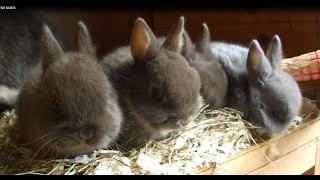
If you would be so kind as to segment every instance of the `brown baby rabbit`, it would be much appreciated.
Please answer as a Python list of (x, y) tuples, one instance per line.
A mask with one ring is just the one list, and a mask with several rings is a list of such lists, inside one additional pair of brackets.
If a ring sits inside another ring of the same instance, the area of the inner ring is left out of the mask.
[(180, 54), (184, 43), (183, 39), (184, 19), (182, 16), (167, 36), (163, 45), (160, 44), (150, 28), (142, 18), (138, 18), (135, 23), (133, 28), (130, 46), (120, 48), (105, 57), (103, 61), (105, 72), (111, 75), (111, 80), (119, 91), (119, 95), (124, 116), (124, 123), (119, 137), (117, 143), (127, 148), (140, 146), (148, 140), (155, 140), (164, 137), (169, 133), (179, 129), (187, 125), (195, 116), (203, 105), (203, 100), (200, 94), (201, 83), (199, 75), (195, 69), (189, 66), (187, 60)]
[(95, 55), (95, 49), (92, 44), (89, 33), (85, 25), (79, 21), (78, 46), (78, 51), (74, 52), (63, 52), (59, 44), (53, 36), (49, 28), (44, 25), (41, 36), (42, 52), (40, 57), (42, 63), (32, 70), (23, 85), (17, 101), (17, 112), (22, 140), (24, 144), (32, 147), (40, 158), (45, 157), (70, 157), (90, 152), (96, 149), (106, 147), (117, 137), (120, 130), (122, 119), (121, 111), (118, 105), (117, 94), (104, 72)]
[(211, 50), (210, 45), (210, 33), (208, 28), (205, 22), (202, 26), (202, 31), (199, 39), (197, 43), (193, 45), (189, 36), (185, 30), (184, 33), (185, 42), (183, 47), (182, 54), (189, 62), (190, 66), (194, 67), (198, 72), (200, 76), (201, 80), (201, 93), (205, 101), (205, 102), (209, 104), (211, 109), (216, 109), (224, 107), (226, 104), (226, 97), (228, 82), (226, 74), (217, 58), (215, 58)]

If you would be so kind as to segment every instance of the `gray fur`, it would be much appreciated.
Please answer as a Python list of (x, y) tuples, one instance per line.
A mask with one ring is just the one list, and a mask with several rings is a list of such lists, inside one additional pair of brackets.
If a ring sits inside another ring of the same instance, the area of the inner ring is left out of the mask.
[[(163, 45), (159, 43), (153, 33), (145, 22), (140, 18), (138, 18), (133, 29), (133, 35), (131, 39), (131, 46), (117, 49), (105, 56), (102, 63), (106, 73), (109, 74), (119, 93), (121, 105), (124, 116), (124, 121), (121, 133), (117, 141), (117, 143), (126, 148), (133, 147), (137, 147), (149, 140), (156, 140), (164, 137), (169, 133), (179, 129), (187, 125), (194, 117), (198, 112), (203, 104), (200, 92), (200, 79), (196, 70), (190, 67), (184, 57), (179, 54), (181, 50), (182, 41), (183, 18), (180, 18), (178, 23), (172, 29), (165, 40)], [(157, 100), (155, 91), (162, 94), (161, 98)], [(133, 36), (143, 37), (137, 38)], [(148, 41), (145, 37), (149, 37)]]
[(283, 55), (281, 44), (279, 36), (275, 35), (270, 43), (267, 54), (266, 56), (258, 43), (255, 39), (251, 43), (249, 49), (243, 47), (238, 45), (218, 42), (213, 42), (211, 45), (212, 52), (221, 62), (227, 74), (229, 83), (228, 90), (228, 101), (227, 106), (243, 112), (245, 118), (254, 124), (263, 128), (269, 132), (274, 133), (280, 133), (286, 130), (294, 118), (298, 113), (300, 109), (302, 101), (302, 97), (299, 87), (293, 77), (281, 70), (280, 66)]
[[(22, 84), (28, 72), (39, 63), (39, 57), (40, 48), (39, 43), (42, 25), (47, 24), (51, 28), (55, 36), (63, 49), (66, 49), (67, 44), (63, 36), (55, 26), (50, 22), (39, 14), (35, 12), (31, 11), (18, 11), (5, 11), (1, 13), (0, 20), (0, 78), (0, 85), (6, 86), (14, 91), (18, 91)], [(16, 104), (8, 104), (9, 102), (2, 102), (0, 99), (0, 104), (12, 107)], [(0, 94), (6, 93), (0, 90)], [(9, 101), (14, 102), (16, 101)]]
[(184, 38), (185, 42), (182, 50), (182, 54), (188, 61), (191, 67), (194, 67), (198, 72), (200, 76), (201, 80), (201, 93), (205, 101), (205, 102), (209, 104), (211, 109), (218, 109), (224, 107), (226, 103), (226, 98), (228, 82), (226, 74), (220, 63), (216, 57), (215, 58), (210, 48), (210, 33), (208, 28), (205, 22), (202, 27), (202, 31), (200, 34), (198, 41), (193, 45), (190, 38), (186, 30), (184, 33)]
[(35, 156), (39, 158), (46, 157), (71, 157), (91, 152), (94, 150), (108, 147), (111, 142), (116, 139), (120, 131), (122, 120), (122, 114), (118, 102), (118, 96), (115, 90), (105, 74), (94, 53), (95, 49), (91, 41), (88, 30), (82, 22), (79, 22), (78, 47), (78, 51), (72, 52), (64, 52), (48, 27), (44, 26), (42, 30), (40, 43), (41, 47), (41, 52), (39, 58), (40, 63), (35, 67), (28, 74), (19, 94), (16, 108), (21, 136), (21, 142), (31, 148), (36, 152)]

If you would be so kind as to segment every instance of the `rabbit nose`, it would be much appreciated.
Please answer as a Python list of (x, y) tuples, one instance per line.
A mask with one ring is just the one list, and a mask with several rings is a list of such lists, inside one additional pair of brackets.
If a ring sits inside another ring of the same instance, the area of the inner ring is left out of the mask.
[(179, 123), (181, 126), (185, 126), (189, 124), (190, 121), (188, 120), (183, 119), (179, 121)]
[(175, 121), (176, 121), (177, 117), (178, 116), (172, 115), (168, 117), (168, 121), (172, 121), (170, 122)]
[(85, 132), (85, 134), (80, 134), (80, 138), (86, 142), (87, 143), (92, 139), (94, 138), (95, 134), (95, 132), (93, 131), (89, 131)]
[(179, 121), (177, 121), (177, 125), (183, 126), (187, 126), (193, 119), (194, 118), (188, 118), (187, 117), (179, 119)]
[(189, 121), (186, 121), (186, 119), (181, 118), (179, 119), (175, 119), (177, 120), (173, 123), (179, 127), (183, 127), (187, 125), (188, 125)]

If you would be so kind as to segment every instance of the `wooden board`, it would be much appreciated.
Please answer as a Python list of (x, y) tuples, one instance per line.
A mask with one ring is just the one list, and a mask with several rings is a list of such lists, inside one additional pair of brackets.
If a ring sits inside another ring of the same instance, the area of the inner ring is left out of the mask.
[(316, 175), (320, 175), (320, 137), (318, 137), (317, 142), (318, 140), (317, 149), (316, 159), (315, 166), (315, 170), (314, 174)]
[(302, 174), (312, 167), (314, 166), (317, 146), (317, 139), (314, 139), (308, 143), (277, 159), (271, 163), (269, 163), (266, 165), (253, 171), (247, 174), (252, 175), (265, 175), (263, 174), (270, 175), (278, 174), (281, 175), (298, 175)]
[(163, 9), (156, 9), (153, 16), (153, 26), (157, 35), (164, 35), (168, 33), (173, 24), (177, 22), (179, 16), (185, 16), (185, 27), (191, 38), (194, 42), (198, 38), (202, 23), (206, 22), (211, 32), (212, 40), (220, 40), (234, 43), (238, 43), (243, 45), (248, 46), (252, 39), (258, 39), (262, 47), (266, 49), (272, 37), (276, 34), (280, 36), (283, 43), (284, 52), (286, 57), (291, 57), (302, 54), (306, 52), (310, 52), (318, 49), (320, 44), (319, 37), (319, 22), (318, 20), (319, 12), (315, 10), (282, 10), (260, 9), (255, 11), (251, 11), (243, 9), (177, 9), (173, 10)]
[[(295, 150), (320, 136), (320, 121), (316, 120), (305, 124), (293, 132), (292, 133), (277, 137), (269, 141), (258, 146), (253, 146), (231, 158), (223, 164), (224, 174), (247, 174), (259, 168), (268, 164), (281, 157), (294, 150)], [(312, 166), (305, 169), (307, 170), (311, 168)]]

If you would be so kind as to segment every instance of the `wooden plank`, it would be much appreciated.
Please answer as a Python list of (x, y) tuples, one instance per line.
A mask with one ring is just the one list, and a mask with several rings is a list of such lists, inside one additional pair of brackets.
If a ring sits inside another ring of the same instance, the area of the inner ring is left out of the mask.
[(300, 175), (307, 171), (309, 169), (314, 166), (315, 162), (315, 159), (317, 151), (317, 139), (315, 139), (310, 142), (295, 150), (276, 160), (248, 174), (251, 175), (278, 175), (276, 174), (283, 175)]
[(317, 148), (317, 152), (315, 164), (315, 169), (314, 174), (316, 175), (320, 175), (320, 137), (318, 137), (317, 140), (318, 141)]
[(314, 166), (308, 170), (301, 175), (314, 175), (315, 167)]
[[(235, 25), (242, 24), (259, 23), (272, 22), (272, 23), (293, 21), (300, 22), (316, 22), (319, 14), (318, 10), (287, 10), (279, 9), (281, 10), (271, 9), (259, 9), (255, 10), (235, 9), (230, 8), (226, 9), (202, 9), (155, 9), (155, 19), (156, 23), (162, 23), (167, 27), (171, 26), (169, 24), (173, 24), (178, 17), (183, 15), (186, 19), (186, 23), (195, 21), (201, 23), (204, 21), (210, 21), (215, 22), (216, 25), (235, 24)], [(163, 21), (164, 18), (168, 24)]]
[(231, 158), (222, 165), (224, 170), (224, 174), (246, 174), (253, 171), (258, 168), (264, 166), (269, 163), (269, 160), (274, 160), (277, 158), (282, 156), (314, 139), (320, 135), (320, 121), (316, 120), (314, 121), (305, 123), (301, 125), (301, 127), (290, 133), (282, 136), (279, 136), (265, 143), (260, 144), (259, 147), (253, 146)]
[[(230, 42), (231, 43), (241, 44), (247, 47), (253, 39), (257, 39), (264, 50), (267, 48), (272, 38), (277, 33), (281, 38), (283, 45), (285, 57), (291, 57), (314, 51), (318, 49), (320, 45), (319, 36), (319, 24), (317, 20), (313, 18), (308, 20), (307, 16), (315, 17), (315, 14), (308, 14), (306, 11), (306, 21), (301, 21), (297, 19), (299, 12), (287, 12), (283, 11), (279, 12), (271, 13), (273, 11), (258, 11), (257, 16), (246, 12), (237, 10), (230, 12), (229, 10), (216, 12), (212, 11), (173, 11), (158, 11), (160, 10), (154, 12), (154, 21), (153, 19), (155, 33), (160, 36), (165, 35), (169, 32), (173, 24), (177, 22), (179, 16), (184, 15), (185, 17), (185, 28), (194, 42), (198, 38), (201, 28), (201, 23), (206, 22), (209, 28), (213, 40)], [(300, 12), (302, 16), (305, 13)], [(298, 41), (300, 45), (296, 45)]]

